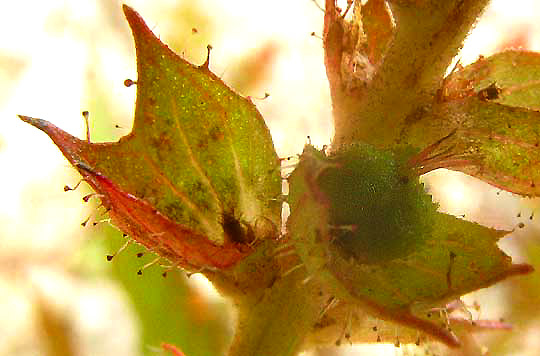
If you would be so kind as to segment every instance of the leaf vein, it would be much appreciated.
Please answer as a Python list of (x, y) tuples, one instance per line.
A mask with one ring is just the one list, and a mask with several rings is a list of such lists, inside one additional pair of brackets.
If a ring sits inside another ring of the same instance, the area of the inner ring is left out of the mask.
[(177, 107), (175, 101), (171, 99), (171, 105), (176, 127), (181, 140), (185, 146), (191, 163), (193, 167), (200, 177), (202, 181), (209, 189), (210, 193), (214, 199), (214, 203), (219, 209), (215, 210), (223, 210), (223, 204), (216, 189), (212, 184), (208, 176), (201, 166), (198, 160), (194, 154), (189, 143), (184, 131), (180, 123), (177, 112)]
[(156, 175), (160, 178), (161, 182), (169, 187), (174, 194), (176, 196), (190, 209), (195, 217), (201, 224), (203, 228), (209, 236), (214, 237), (219, 236), (218, 230), (215, 229), (210, 222), (199, 208), (185, 193), (181, 191), (171, 182), (169, 178), (162, 173), (155, 162), (145, 153), (143, 153), (143, 158), (150, 166)]

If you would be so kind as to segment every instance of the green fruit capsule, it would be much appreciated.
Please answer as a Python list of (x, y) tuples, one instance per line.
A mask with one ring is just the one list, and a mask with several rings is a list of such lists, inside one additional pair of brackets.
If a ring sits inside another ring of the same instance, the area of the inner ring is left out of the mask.
[(312, 148), (306, 149), (298, 168), (308, 185), (291, 184), (291, 197), (299, 196), (297, 189), (310, 189), (327, 202), (331, 242), (342, 257), (348, 259), (352, 258), (361, 264), (376, 264), (407, 256), (419, 245), (428, 233), (432, 226), (430, 218), (436, 210), (436, 206), (425, 192), (413, 170), (406, 164), (411, 155), (403, 150), (397, 151), (379, 150), (367, 144), (356, 144), (328, 157)]

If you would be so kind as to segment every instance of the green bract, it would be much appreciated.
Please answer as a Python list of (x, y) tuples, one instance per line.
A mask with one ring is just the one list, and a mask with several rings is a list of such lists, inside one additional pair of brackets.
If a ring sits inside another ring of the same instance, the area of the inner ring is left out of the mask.
[(366, 144), (356, 144), (329, 156), (311, 146), (306, 146), (297, 167), (289, 179), (291, 215), (288, 222), (290, 237), (309, 277), (326, 285), (332, 295), (345, 302), (360, 306), (379, 318), (410, 325), (450, 345), (457, 345), (455, 336), (439, 324), (427, 317), (430, 309), (439, 307), (463, 294), (515, 274), (528, 273), (531, 267), (525, 265), (512, 265), (511, 259), (498, 249), (495, 242), (508, 232), (491, 229), (439, 212), (419, 182), (417, 172), (409, 163), (418, 161), (409, 149), (382, 150)]

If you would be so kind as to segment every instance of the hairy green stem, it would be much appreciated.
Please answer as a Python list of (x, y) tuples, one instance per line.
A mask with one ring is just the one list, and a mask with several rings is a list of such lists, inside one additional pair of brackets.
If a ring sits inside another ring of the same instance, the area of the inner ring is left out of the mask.
[(277, 280), (265, 293), (261, 299), (247, 310), (240, 306), (236, 334), (228, 356), (293, 356), (297, 354), (302, 346), (306, 335), (313, 330), (313, 326), (320, 318), (320, 314), (329, 297), (315, 281), (305, 281), (306, 275), (303, 267)]
[(344, 49), (341, 44), (351, 30), (335, 12), (331, 5), (332, 0), (327, 0), (327, 11), (331, 11), (325, 17), (325, 49), (327, 73), (331, 87), (334, 113), (335, 131), (334, 146), (362, 141), (382, 147), (386, 147), (394, 143), (407, 122), (422, 116), (422, 111), (428, 110), (436, 95), (447, 68), (458, 51), (470, 29), (487, 4), (489, 0), (426, 1), (419, 5), (414, 5), (407, 1), (389, 1), (396, 24), (394, 37), (385, 55), (381, 65), (365, 88), (348, 88), (343, 84), (349, 82), (352, 78), (343, 78), (338, 66)]

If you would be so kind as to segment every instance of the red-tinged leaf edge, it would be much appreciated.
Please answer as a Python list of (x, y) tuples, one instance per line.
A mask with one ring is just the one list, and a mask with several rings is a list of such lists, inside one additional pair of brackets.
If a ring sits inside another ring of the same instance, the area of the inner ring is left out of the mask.
[(250, 252), (245, 246), (231, 242), (226, 242), (220, 246), (213, 243), (204, 236), (193, 231), (171, 220), (159, 212), (147, 202), (124, 191), (104, 175), (96, 171), (79, 158), (80, 153), (89, 142), (78, 139), (45, 120), (19, 115), (20, 119), (32, 125), (46, 133), (53, 141), (72, 165), (76, 168), (83, 178), (100, 196), (103, 206), (108, 210), (112, 223), (125, 233), (133, 237), (136, 241), (157, 254), (171, 261), (174, 265), (192, 270), (207, 268), (225, 269), (233, 266)]

